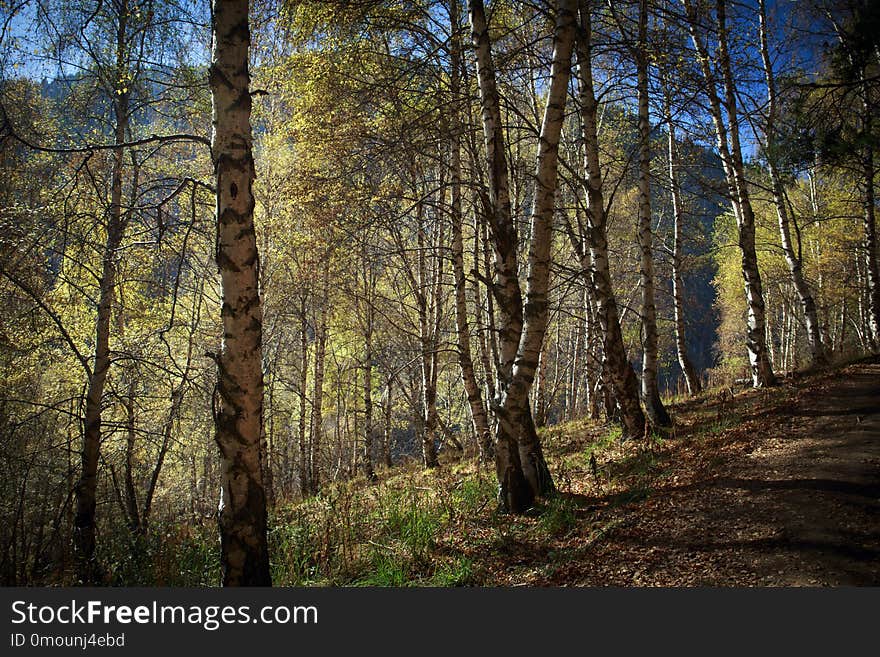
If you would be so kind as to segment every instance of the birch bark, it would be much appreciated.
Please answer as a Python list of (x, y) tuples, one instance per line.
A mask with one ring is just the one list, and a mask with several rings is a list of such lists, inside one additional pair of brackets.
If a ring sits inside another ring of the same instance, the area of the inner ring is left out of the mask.
[(660, 398), (657, 380), (658, 340), (654, 286), (653, 239), (650, 193), (651, 159), (649, 103), (647, 38), (648, 16), (647, 0), (639, 0), (638, 39), (634, 52), (637, 68), (639, 163), (638, 185), (639, 193), (638, 230), (640, 250), (640, 282), (642, 301), (642, 342), (643, 349), (641, 391), (645, 410), (653, 425), (664, 427), (671, 426), (671, 420)]
[(523, 304), (517, 273), (515, 228), (511, 217), (508, 180), (499, 102), (483, 3), (479, 0), (472, 0), (469, 4), (473, 40), (476, 50), (484, 135), (489, 166), (490, 212), (489, 222), (496, 255), (496, 287), (494, 291), (499, 307), (501, 340), (498, 394), (493, 407), (497, 423), (496, 437), (496, 468), (500, 487), (499, 502), (502, 510), (519, 514), (530, 507), (535, 497), (553, 492), (553, 485), (533, 423), (529, 397), (548, 320), (548, 282), (557, 179), (558, 147), (562, 127), (574, 37), (574, 9), (572, 0), (562, 0), (558, 3), (550, 81), (546, 108), (542, 123), (536, 174), (535, 198), (532, 213), (526, 300)]
[(667, 171), (671, 194), (673, 219), (672, 278), (672, 290), (676, 353), (690, 396), (697, 395), (702, 389), (701, 383), (688, 354), (684, 313), (682, 264), (682, 231), (684, 216), (684, 209), (681, 196), (681, 187), (678, 172), (680, 167), (676, 133), (673, 120), (668, 80), (665, 75), (661, 74), (664, 96), (663, 109), (667, 130)]
[(221, 458), (221, 498), (218, 512), (221, 540), (221, 563), (224, 586), (271, 585), (268, 554), (266, 498), (263, 484), (260, 443), (263, 408), (262, 339), (262, 309), (258, 284), (258, 259), (253, 216), (255, 204), (252, 188), (255, 177), (250, 120), (251, 104), (248, 58), (250, 38), (247, 0), (214, 0), (212, 13), (213, 45), (209, 79), (213, 104), (213, 127), (211, 145), (217, 192), (217, 242), (216, 259), (221, 278), (223, 339), (220, 353), (217, 357), (218, 375), (214, 409), (215, 435)]
[(736, 89), (732, 74), (727, 42), (726, 11), (725, 0), (717, 0), (716, 13), (718, 29), (718, 58), (722, 76), (724, 96), (724, 113), (722, 111), (722, 101), (718, 94), (718, 85), (706, 45), (698, 31), (699, 20), (692, 0), (682, 0), (687, 14), (688, 27), (706, 85), (709, 106), (732, 206), (738, 224), (738, 241), (741, 253), (741, 265), (748, 310), (746, 345), (750, 362), (753, 386), (757, 388), (775, 384), (776, 380), (769, 358), (765, 338), (765, 306), (755, 244), (755, 222), (744, 167), (740, 142)]
[(461, 100), (461, 48), (459, 6), (458, 0), (451, 0), (449, 4), (449, 14), (451, 26), (450, 91), (452, 98), (450, 122), (451, 249), (455, 294), (455, 311), (457, 335), (458, 358), (474, 430), (479, 446), (481, 458), (486, 462), (493, 457), (493, 438), (479, 385), (474, 371), (470, 330), (467, 314), (467, 281), (465, 276), (464, 257), (461, 176), (461, 142), (462, 126), (460, 106)]
[(584, 147), (584, 165), (586, 184), (589, 256), (582, 259), (582, 267), (591, 272), (596, 304), (596, 314), (603, 337), (603, 368), (607, 374), (620, 411), (625, 437), (636, 438), (644, 435), (645, 417), (639, 402), (638, 382), (627, 356), (620, 326), (618, 307), (611, 283), (607, 237), (607, 222), (602, 185), (597, 123), (597, 102), (594, 89), (591, 60), (592, 48), (592, 30), (589, 3), (584, 0), (579, 0), (580, 16), (577, 49), (579, 99)]
[(760, 47), (768, 100), (767, 115), (764, 127), (765, 147), (774, 203), (776, 209), (782, 248), (791, 279), (799, 300), (811, 354), (812, 366), (820, 367), (828, 363), (821, 335), (821, 331), (815, 302), (812, 293), (803, 273), (802, 260), (792, 244), (788, 208), (783, 183), (776, 163), (777, 141), (776, 123), (777, 105), (775, 78), (769, 52), (765, 0), (759, 0), (758, 5), (759, 19)]

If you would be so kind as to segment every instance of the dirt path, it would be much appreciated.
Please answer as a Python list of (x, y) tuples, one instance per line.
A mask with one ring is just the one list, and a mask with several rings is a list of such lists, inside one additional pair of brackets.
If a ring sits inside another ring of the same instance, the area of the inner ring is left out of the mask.
[(787, 383), (783, 393), (745, 392), (730, 411), (743, 413), (727, 452), (713, 466), (680, 484), (667, 478), (645, 501), (611, 512), (608, 535), (593, 547), (585, 545), (586, 535), (574, 536), (563, 549), (577, 556), (530, 583), (579, 585), (744, 586), (811, 586), (880, 585), (880, 360), (853, 365), (832, 375), (799, 383)]

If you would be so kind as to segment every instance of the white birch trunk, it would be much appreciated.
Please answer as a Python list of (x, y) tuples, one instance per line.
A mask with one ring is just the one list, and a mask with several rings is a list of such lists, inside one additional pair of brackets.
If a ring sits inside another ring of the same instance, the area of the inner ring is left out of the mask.
[(249, 85), (248, 55), (250, 42), (247, 0), (214, 0), (212, 13), (213, 47), (209, 78), (213, 104), (212, 155), (216, 178), (217, 212), (217, 244), (216, 259), (221, 277), (223, 341), (217, 361), (218, 377), (214, 408), (215, 436), (221, 459), (221, 498), (219, 512), (223, 582), (225, 586), (270, 585), (266, 499), (263, 485), (260, 443), (263, 409), (262, 338), (262, 310), (258, 286), (258, 258), (253, 219), (255, 203), (252, 188), (255, 177), (250, 120), (251, 104)]
[(455, 310), (459, 364), (470, 410), (472, 423), (479, 447), (481, 458), (486, 462), (494, 456), (493, 439), (481, 391), (475, 375), (471, 347), (471, 336), (467, 313), (467, 281), (465, 277), (461, 177), (461, 136), (463, 128), (461, 121), (461, 47), (459, 15), (459, 0), (450, 0), (449, 13), (452, 34), (451, 41), (451, 83), (452, 107), (450, 121), (451, 229), (451, 246), (455, 296)]
[(658, 340), (654, 284), (653, 239), (650, 193), (651, 161), (649, 104), (647, 39), (648, 9), (647, 0), (639, 0), (638, 42), (634, 50), (637, 70), (639, 162), (638, 188), (639, 192), (638, 233), (640, 252), (640, 283), (642, 302), (641, 316), (643, 356), (642, 363), (641, 392), (646, 413), (654, 426), (666, 427), (671, 425), (671, 420), (661, 400), (658, 388)]
[(818, 316), (812, 293), (803, 273), (802, 259), (793, 246), (789, 226), (789, 216), (783, 184), (776, 163), (776, 151), (777, 147), (775, 122), (777, 109), (777, 102), (774, 75), (769, 53), (766, 12), (764, 0), (758, 0), (759, 14), (760, 46), (768, 99), (767, 116), (764, 128), (765, 136), (765, 146), (774, 202), (777, 213), (782, 249), (791, 278), (800, 303), (810, 349), (813, 367), (821, 367), (827, 364), (827, 359), (822, 341)]
[(736, 95), (727, 46), (726, 9), (724, 0), (717, 1), (718, 38), (718, 54), (725, 96), (724, 109), (728, 119), (725, 123), (721, 100), (718, 95), (716, 78), (712, 68), (707, 48), (698, 32), (699, 19), (691, 0), (682, 0), (687, 13), (688, 27), (706, 85), (710, 113), (715, 129), (719, 151), (735, 216), (738, 224), (738, 240), (742, 258), (741, 265), (748, 311), (746, 346), (750, 362), (753, 386), (758, 387), (773, 385), (775, 381), (767, 350), (765, 336), (765, 307), (755, 245), (755, 223), (745, 173), (740, 142)]
[(592, 33), (589, 3), (583, 0), (579, 1), (580, 23), (577, 52), (579, 77), (579, 96), (584, 146), (584, 168), (586, 176), (587, 216), (589, 227), (589, 256), (584, 255), (581, 265), (583, 270), (591, 273), (596, 305), (596, 313), (603, 339), (603, 369), (621, 411), (621, 418), (625, 437), (636, 438), (644, 435), (645, 417), (639, 402), (638, 382), (627, 356), (621, 332), (618, 309), (611, 282), (607, 238), (607, 218), (605, 210), (599, 154), (597, 115), (597, 103), (594, 90), (591, 59), (592, 45)]

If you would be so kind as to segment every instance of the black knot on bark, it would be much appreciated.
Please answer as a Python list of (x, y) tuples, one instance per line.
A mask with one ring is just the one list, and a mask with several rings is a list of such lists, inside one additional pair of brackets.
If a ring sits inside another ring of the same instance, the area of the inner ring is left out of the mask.
[(230, 186), (230, 194), (233, 199), (235, 199), (236, 198), (238, 193), (238, 189), (237, 185), (233, 182)]

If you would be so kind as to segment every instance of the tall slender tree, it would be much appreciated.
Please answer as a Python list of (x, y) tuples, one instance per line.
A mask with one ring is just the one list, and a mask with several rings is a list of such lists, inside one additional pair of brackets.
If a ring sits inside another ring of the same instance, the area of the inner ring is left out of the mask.
[(260, 445), (263, 407), (262, 336), (262, 309), (258, 284), (258, 255), (254, 227), (254, 200), (252, 186), (256, 175), (252, 149), (250, 78), (248, 60), (250, 40), (248, 0), (214, 0), (212, 7), (213, 44), (209, 80), (213, 103), (213, 127), (211, 145), (216, 184), (217, 244), (216, 259), (221, 278), (223, 339), (220, 354), (215, 356), (218, 374), (214, 403), (215, 438), (221, 457), (221, 497), (218, 515), (221, 541), (221, 562), (224, 586), (256, 586), (271, 585), (268, 550), (266, 497), (263, 484)]
[(682, 257), (683, 253), (683, 225), (685, 215), (681, 191), (679, 146), (677, 140), (676, 126), (673, 120), (672, 101), (669, 78), (665, 72), (661, 72), (661, 84), (663, 88), (663, 115), (667, 133), (667, 173), (670, 192), (673, 223), (673, 242), (671, 254), (672, 297), (676, 355), (690, 395), (696, 395), (701, 391), (702, 385), (699, 377), (692, 363), (687, 346), (684, 305)]
[(738, 242), (741, 254), (741, 268), (748, 309), (746, 343), (751, 369), (753, 387), (762, 387), (774, 384), (776, 379), (770, 362), (766, 341), (765, 305), (755, 243), (755, 219), (748, 182), (746, 176), (741, 144), (737, 90), (730, 60), (726, 11), (726, 0), (717, 0), (715, 7), (715, 24), (714, 37), (717, 42), (717, 62), (721, 77), (720, 84), (706, 43), (711, 40), (703, 34), (705, 23), (692, 0), (682, 0), (686, 11), (686, 20), (705, 84), (704, 89), (709, 101), (709, 111), (715, 130), (718, 148), (726, 178), (728, 192), (738, 228)]
[(782, 249), (791, 278), (800, 303), (813, 366), (820, 367), (828, 363), (822, 339), (819, 320), (813, 294), (804, 274), (802, 259), (796, 250), (791, 235), (789, 206), (782, 178), (777, 161), (780, 147), (777, 132), (778, 103), (774, 70), (770, 55), (766, 8), (764, 0), (758, 0), (759, 35), (761, 56), (767, 93), (767, 109), (763, 127), (764, 137), (764, 148), (771, 184), (773, 199), (777, 214)]
[(449, 0), (448, 7), (450, 26), (450, 94), (451, 98), (449, 127), (450, 153), (450, 186), (451, 252), (455, 291), (455, 312), (457, 336), (458, 358), (474, 430), (482, 458), (488, 461), (494, 454), (492, 434), (482, 394), (475, 373), (471, 345), (471, 333), (467, 310), (467, 280), (465, 275), (462, 198), (462, 164), (461, 157), (463, 124), (461, 107), (463, 98), (461, 92), (462, 50), (459, 0)]
[(627, 356), (621, 329), (619, 312), (611, 281), (607, 232), (607, 210), (604, 197), (598, 133), (598, 103), (595, 95), (592, 68), (592, 23), (589, 3), (585, 0), (579, 0), (579, 28), (577, 36), (577, 52), (579, 97), (579, 109), (584, 150), (584, 163), (587, 209), (589, 258), (582, 258), (582, 268), (590, 273), (596, 301), (596, 313), (603, 339), (603, 368), (607, 373), (620, 411), (625, 436), (635, 438), (644, 435), (645, 417), (639, 402), (638, 380)]
[(651, 127), (649, 109), (648, 0), (639, 0), (638, 13), (638, 37), (633, 51), (637, 72), (639, 165), (638, 185), (639, 193), (638, 234), (640, 250), (640, 284), (642, 296), (642, 339), (643, 347), (641, 392), (646, 412), (653, 425), (664, 427), (671, 425), (671, 419), (660, 398), (658, 386), (658, 337), (656, 313), (651, 200)]
[(485, 10), (481, 0), (471, 0), (469, 10), (473, 41), (476, 50), (477, 74), (488, 168), (489, 192), (489, 226), (495, 253), (495, 282), (492, 290), (499, 308), (500, 322), (500, 354), (498, 394), (493, 406), (496, 422), (496, 468), (499, 484), (499, 502), (503, 510), (519, 514), (530, 507), (535, 497), (553, 492), (553, 486), (532, 419), (529, 398), (549, 317), (548, 291), (552, 232), (557, 182), (558, 150), (564, 114), (574, 40), (575, 13), (573, 1), (562, 0), (557, 4), (553, 46), (553, 55), (546, 107), (541, 127), (536, 172), (536, 192), (532, 211), (526, 298), (524, 302), (518, 278), (516, 229), (511, 212), (505, 141)]

